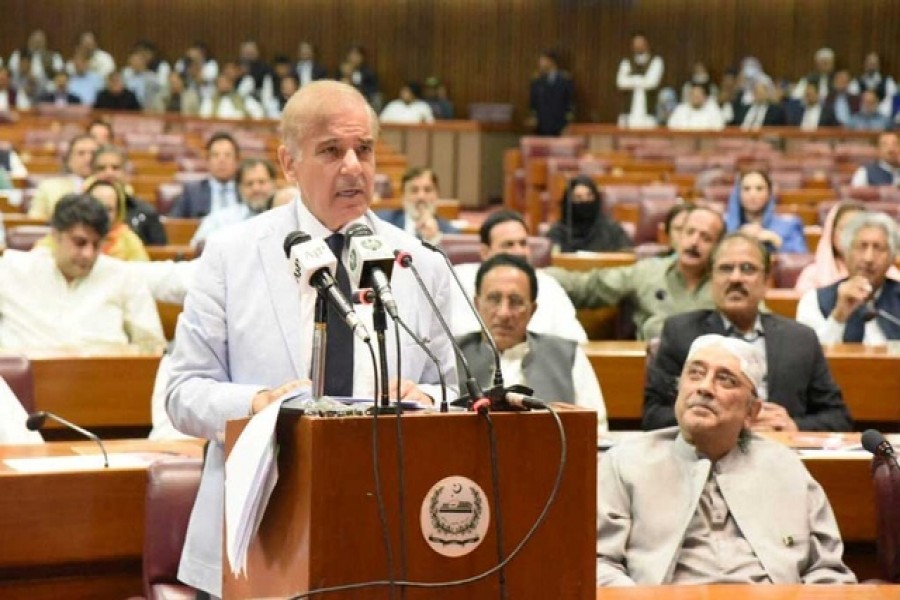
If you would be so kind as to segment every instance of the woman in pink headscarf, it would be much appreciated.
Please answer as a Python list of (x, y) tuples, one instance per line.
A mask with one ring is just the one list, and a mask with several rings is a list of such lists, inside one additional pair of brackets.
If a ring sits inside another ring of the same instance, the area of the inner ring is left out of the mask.
[[(806, 266), (799, 276), (794, 289), (801, 293), (813, 289), (828, 286), (840, 280), (848, 275), (847, 269), (842, 256), (839, 240), (844, 227), (854, 215), (867, 211), (866, 207), (857, 201), (847, 200), (835, 204), (827, 214), (821, 237), (817, 246), (814, 262)], [(897, 268), (892, 266), (886, 276), (896, 279), (900, 279), (900, 272)]]

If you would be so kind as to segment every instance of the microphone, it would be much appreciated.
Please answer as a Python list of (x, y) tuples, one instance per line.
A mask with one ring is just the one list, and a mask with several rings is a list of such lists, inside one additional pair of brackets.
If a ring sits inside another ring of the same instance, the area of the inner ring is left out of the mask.
[[(479, 384), (472, 374), (467, 360), (452, 333), (444, 317), (422, 279), (412, 260), (412, 256), (408, 252), (396, 250), (394, 254), (397, 262), (402, 268), (410, 268), (418, 285), (438, 320), (441, 327), (447, 336), (458, 360), (465, 372), (466, 378), (465, 385), (472, 403), (486, 398), (484, 393)], [(447, 412), (442, 404), (440, 412)]]
[(102, 452), (104, 460), (104, 468), (108, 468), (109, 464), (107, 452), (103, 443), (97, 435), (77, 425), (50, 412), (43, 411), (39, 411), (28, 415), (26, 422), (26, 427), (32, 431), (37, 431), (41, 429), (45, 423), (47, 418), (49, 418), (82, 435), (90, 439), (98, 444)]
[(369, 333), (349, 302), (339, 289), (332, 274), (337, 268), (337, 258), (323, 239), (313, 239), (307, 234), (301, 231), (295, 231), (286, 236), (283, 246), (290, 265), (291, 274), (300, 285), (308, 285), (323, 294), (354, 334), (364, 342), (368, 343), (370, 339)]
[(666, 290), (662, 289), (657, 289), (654, 295), (656, 299), (660, 301), (664, 301), (666, 299), (667, 295)]
[(886, 440), (884, 436), (878, 431), (874, 429), (868, 429), (862, 434), (861, 441), (864, 449), (876, 456), (892, 463), (897, 467), (897, 462), (894, 449), (890, 442)]
[(469, 297), (450, 260), (444, 250), (426, 241), (422, 240), (421, 242), (424, 247), (442, 256), (452, 277), (469, 307), (471, 311), (475, 316), (480, 327), (482, 334), (488, 342), (493, 354), (495, 362), (494, 379), (493, 383), (494, 387), (503, 388), (504, 384), (501, 369), (501, 356), (492, 335), (483, 320), (480, 314)]
[(399, 312), (390, 285), (390, 279), (394, 262), (394, 256), (391, 250), (382, 238), (374, 234), (368, 226), (360, 223), (354, 225), (347, 229), (346, 234), (349, 246), (348, 261), (350, 280), (353, 288), (372, 288), (390, 316), (395, 321), (399, 319)]
[(895, 325), (900, 326), (900, 319), (882, 309), (875, 306), (874, 300), (871, 297), (864, 306), (864, 312), (863, 317), (866, 322), (873, 320), (877, 317), (881, 317)]
[(548, 410), (547, 404), (540, 400), (529, 395), (512, 391), (508, 391), (506, 394), (506, 399), (510, 404), (512, 406), (524, 410), (530, 409), (537, 410)]

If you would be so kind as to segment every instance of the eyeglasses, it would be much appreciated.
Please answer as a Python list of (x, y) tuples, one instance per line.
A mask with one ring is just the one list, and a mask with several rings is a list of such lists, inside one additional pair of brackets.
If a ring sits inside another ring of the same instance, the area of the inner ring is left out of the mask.
[(730, 276), (736, 268), (741, 275), (749, 277), (758, 274), (762, 269), (757, 265), (752, 263), (744, 262), (735, 264), (727, 263), (721, 263), (715, 266), (714, 269), (715, 274), (724, 277)]
[(510, 312), (516, 314), (521, 314), (527, 310), (531, 303), (526, 299), (520, 296), (516, 295), (505, 296), (498, 292), (496, 293), (491, 293), (483, 297), (483, 302), (487, 309), (494, 311), (500, 310), (505, 298)]

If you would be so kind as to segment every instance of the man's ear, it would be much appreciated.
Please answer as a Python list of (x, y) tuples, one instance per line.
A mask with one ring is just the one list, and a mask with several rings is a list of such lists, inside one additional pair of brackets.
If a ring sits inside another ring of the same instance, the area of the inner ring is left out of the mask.
[(748, 412), (747, 417), (745, 420), (746, 427), (750, 429), (751, 424), (757, 418), (762, 406), (762, 401), (758, 398), (754, 398), (751, 402), (748, 408)]
[(491, 248), (487, 245), (482, 243), (480, 246), (480, 254), (482, 262), (483, 262), (489, 258), (491, 253)]
[(296, 185), (296, 181), (293, 172), (296, 160), (288, 148), (282, 144), (277, 148), (277, 155), (279, 163), (286, 180), (290, 183)]

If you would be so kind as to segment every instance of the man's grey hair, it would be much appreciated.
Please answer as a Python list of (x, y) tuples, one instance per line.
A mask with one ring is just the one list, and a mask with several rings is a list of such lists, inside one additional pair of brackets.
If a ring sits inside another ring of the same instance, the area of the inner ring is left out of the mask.
[(878, 212), (863, 212), (852, 217), (842, 233), (840, 244), (845, 254), (849, 252), (853, 242), (860, 231), (864, 229), (879, 227), (884, 231), (886, 236), (890, 255), (892, 259), (897, 256), (898, 237), (896, 221), (890, 216), (884, 213)]

